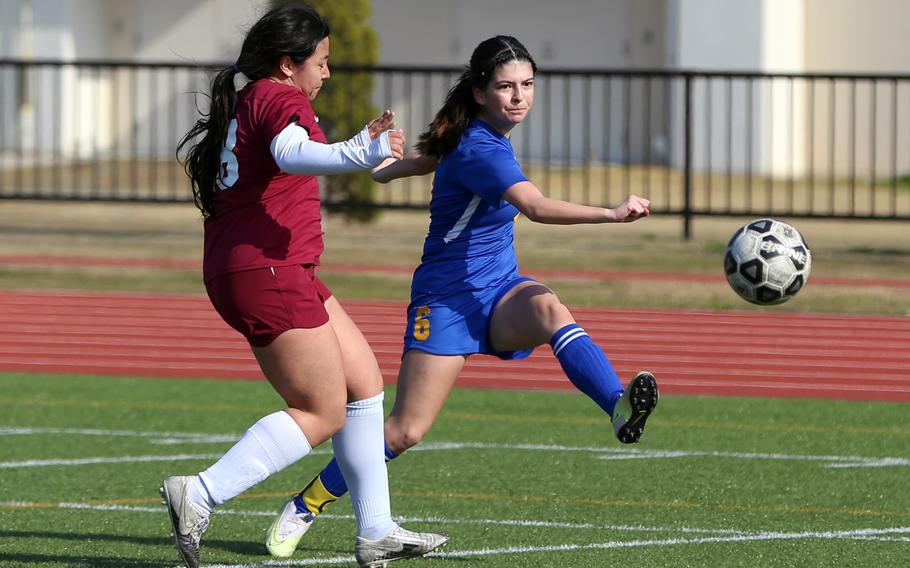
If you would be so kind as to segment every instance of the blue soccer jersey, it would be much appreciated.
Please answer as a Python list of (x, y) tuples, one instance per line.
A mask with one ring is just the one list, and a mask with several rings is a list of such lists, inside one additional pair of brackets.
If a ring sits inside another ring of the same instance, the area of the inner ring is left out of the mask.
[(423, 294), (441, 295), (453, 292), (488, 289), (518, 275), (514, 248), (514, 219), (519, 212), (515, 207), (502, 199), (503, 193), (514, 184), (528, 180), (518, 164), (510, 140), (481, 120), (473, 119), (465, 131), (457, 148), (443, 158), (437, 166), (430, 209), (431, 221), (425, 242), (421, 264), (416, 271), (412, 283), (412, 296)]
[(489, 319), (499, 299), (516, 285), (529, 279), (519, 276), (514, 247), (514, 220), (519, 210), (502, 198), (503, 193), (516, 183), (527, 181), (518, 164), (510, 140), (481, 120), (474, 119), (464, 133), (458, 147), (437, 165), (431, 204), (431, 219), (421, 264), (414, 273), (405, 337), (405, 350), (418, 349), (441, 355), (493, 354), (505, 359), (527, 357), (531, 349), (512, 352), (496, 352), (488, 342)]

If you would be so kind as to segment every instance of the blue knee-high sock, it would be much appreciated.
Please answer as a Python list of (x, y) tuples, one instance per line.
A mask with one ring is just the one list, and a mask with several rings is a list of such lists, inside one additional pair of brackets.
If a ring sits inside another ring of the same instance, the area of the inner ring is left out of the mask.
[(597, 403), (602, 409), (612, 416), (613, 410), (624, 389), (611, 364), (601, 348), (593, 342), (583, 328), (574, 323), (565, 326), (557, 331), (549, 341), (553, 350), (569, 380), (582, 392)]
[[(340, 468), (334, 457), (308, 487), (295, 498), (298, 512), (302, 513), (313, 508), (319, 509), (311, 512), (317, 514), (322, 513), (321, 509), (327, 504), (326, 500), (327, 496), (323, 493), (323, 489), (333, 497), (330, 502), (348, 493), (348, 488)], [(385, 444), (385, 458), (387, 462), (398, 456)], [(321, 483), (322, 488), (313, 488), (317, 482)]]

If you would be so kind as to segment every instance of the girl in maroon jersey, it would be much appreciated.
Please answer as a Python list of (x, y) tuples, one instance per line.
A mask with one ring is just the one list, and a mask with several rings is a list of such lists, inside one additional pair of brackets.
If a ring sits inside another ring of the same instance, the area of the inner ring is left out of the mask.
[[(248, 31), (236, 64), (217, 73), (211, 87), (211, 107), (178, 144), (178, 153), (187, 148), (185, 168), (191, 181), (195, 202), (204, 217), (203, 279), (212, 304), (225, 321), (247, 338), (263, 373), (288, 407), (258, 420), (220, 460), (197, 475), (168, 477), (160, 490), (172, 521), (177, 547), (188, 567), (198, 567), (200, 540), (214, 508), (297, 461), (329, 438), (350, 490), (359, 529), (354, 551), (361, 566), (373, 566), (392, 559), (420, 556), (445, 543), (446, 537), (429, 533), (413, 533), (398, 526), (391, 518), (383, 436), (383, 385), (378, 363), (363, 335), (316, 274), (323, 246), (317, 175), (368, 170), (390, 157), (401, 158), (404, 139), (388, 110), (348, 141), (328, 144), (310, 104), (329, 75), (329, 27), (310, 7), (298, 5), (271, 10)], [(269, 534), (270, 552), (280, 554), (281, 534)], [(240, 72), (250, 81), (238, 92), (233, 82)], [(278, 526), (273, 532), (294, 528)]]

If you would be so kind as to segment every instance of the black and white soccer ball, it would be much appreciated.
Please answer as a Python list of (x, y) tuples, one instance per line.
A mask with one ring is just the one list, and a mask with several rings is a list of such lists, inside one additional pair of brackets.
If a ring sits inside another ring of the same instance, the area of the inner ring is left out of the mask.
[(724, 269), (729, 284), (738, 295), (749, 302), (760, 305), (772, 305), (786, 302), (798, 293), (807, 283), (811, 267), (811, 252), (804, 238), (793, 226), (776, 219), (765, 218), (755, 220), (741, 227), (734, 233), (727, 246), (724, 258)]

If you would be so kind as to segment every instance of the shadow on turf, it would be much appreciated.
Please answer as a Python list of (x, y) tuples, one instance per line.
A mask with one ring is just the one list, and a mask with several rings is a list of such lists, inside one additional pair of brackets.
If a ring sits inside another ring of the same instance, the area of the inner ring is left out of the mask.
[[(42, 554), (30, 554), (0, 553), (0, 567), (30, 564), (51, 563), (61, 563), (71, 566), (112, 567), (165, 566), (175, 566), (175, 560), (164, 560), (154, 561), (146, 559), (132, 559), (120, 557), (89, 556)], [(172, 537), (142, 537), (121, 535), (83, 534), (74, 533), (0, 530), (0, 539), (10, 539), (14, 541), (19, 539), (42, 538), (83, 542), (118, 542), (144, 546), (165, 546), (175, 551)], [(216, 549), (250, 557), (268, 557), (263, 545), (259, 543), (212, 539), (204, 539), (202, 545), (203, 558), (207, 549), (211, 550)], [(325, 547), (308, 547), (307, 550), (343, 554), (352, 553), (352, 550), (343, 550)]]
[(55, 563), (67, 566), (116, 567), (150, 567), (165, 566), (172, 567), (176, 565), (176, 560), (166, 561), (134, 560), (134, 559), (110, 557), (89, 557), (77, 558), (73, 556), (26, 554), (0, 554), (0, 566), (12, 566), (39, 565), (47, 563)]

